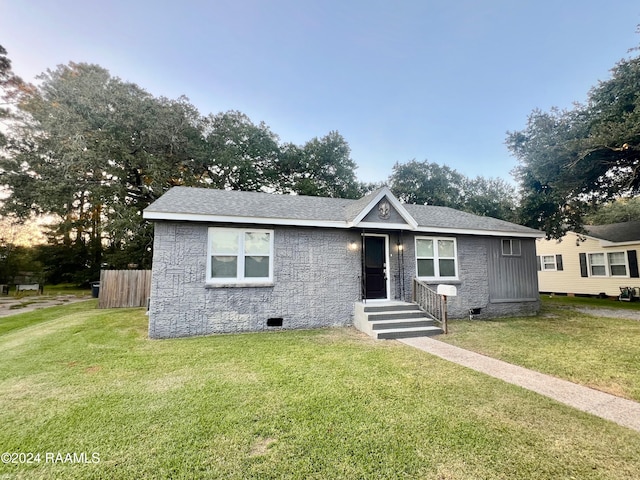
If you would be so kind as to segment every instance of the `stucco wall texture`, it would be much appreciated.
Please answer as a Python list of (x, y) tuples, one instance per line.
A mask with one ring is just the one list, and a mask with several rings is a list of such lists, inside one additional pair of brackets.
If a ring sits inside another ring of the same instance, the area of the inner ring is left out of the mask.
[(356, 232), (310, 228), (276, 228), (274, 235), (274, 280), (272, 285), (255, 287), (220, 287), (206, 284), (206, 264), (208, 233), (207, 224), (156, 222), (155, 228), (153, 274), (149, 312), (150, 322), (149, 335), (153, 338), (167, 338), (220, 333), (267, 330), (267, 319), (282, 318), (282, 327), (289, 329), (352, 325), (353, 308), (360, 295), (360, 253), (350, 245), (359, 245), (360, 235)]
[[(208, 227), (206, 223), (157, 221), (155, 226), (153, 271), (149, 312), (149, 337), (154, 338), (167, 338), (224, 333), (262, 331), (274, 328), (267, 325), (269, 319), (282, 319), (282, 328), (292, 329), (353, 325), (354, 304), (361, 299), (361, 232), (357, 230), (274, 226), (273, 283), (266, 286), (213, 286), (206, 283)], [(467, 317), (469, 308), (482, 307), (484, 317), (536, 313), (540, 302), (490, 303), (487, 250), (489, 243), (501, 241), (484, 237), (462, 236), (457, 238), (459, 281), (448, 282), (457, 286), (459, 296), (447, 298), (450, 318)], [(414, 234), (389, 232), (389, 256), (390, 299), (410, 301), (412, 280), (415, 274), (414, 247)]]

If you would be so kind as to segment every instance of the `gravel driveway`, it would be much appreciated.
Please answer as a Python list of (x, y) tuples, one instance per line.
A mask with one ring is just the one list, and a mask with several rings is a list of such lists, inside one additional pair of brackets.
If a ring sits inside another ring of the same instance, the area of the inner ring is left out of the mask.
[(572, 309), (591, 316), (610, 318), (620, 318), (625, 319), (636, 320), (640, 321), (640, 310), (613, 309), (603, 308), (579, 307), (572, 307)]

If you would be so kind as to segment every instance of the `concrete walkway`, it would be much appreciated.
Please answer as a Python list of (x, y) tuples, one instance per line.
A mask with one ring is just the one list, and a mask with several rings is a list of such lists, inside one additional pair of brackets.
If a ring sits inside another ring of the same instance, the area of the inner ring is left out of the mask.
[(444, 359), (533, 391), (580, 410), (614, 422), (625, 427), (640, 431), (640, 403), (620, 398), (616, 396), (507, 363), (426, 337), (399, 339), (398, 341)]

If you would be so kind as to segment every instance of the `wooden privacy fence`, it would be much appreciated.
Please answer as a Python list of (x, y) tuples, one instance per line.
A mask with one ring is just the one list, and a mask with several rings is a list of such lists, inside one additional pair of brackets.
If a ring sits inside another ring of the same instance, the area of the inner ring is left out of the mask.
[(99, 298), (98, 307), (103, 308), (138, 307), (146, 307), (150, 295), (151, 279), (151, 270), (102, 270), (100, 276)]

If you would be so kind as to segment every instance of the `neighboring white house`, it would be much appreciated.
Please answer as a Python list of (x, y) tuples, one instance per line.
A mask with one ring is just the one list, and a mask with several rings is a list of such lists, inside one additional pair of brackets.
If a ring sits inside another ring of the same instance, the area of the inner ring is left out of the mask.
[(578, 234), (569, 231), (561, 240), (552, 240), (538, 239), (536, 243), (539, 287), (542, 293), (552, 293), (598, 295), (603, 293), (609, 296), (619, 296), (621, 287), (640, 287), (638, 264), (638, 253), (640, 249), (640, 221), (634, 221), (600, 226), (585, 226), (586, 234)]

